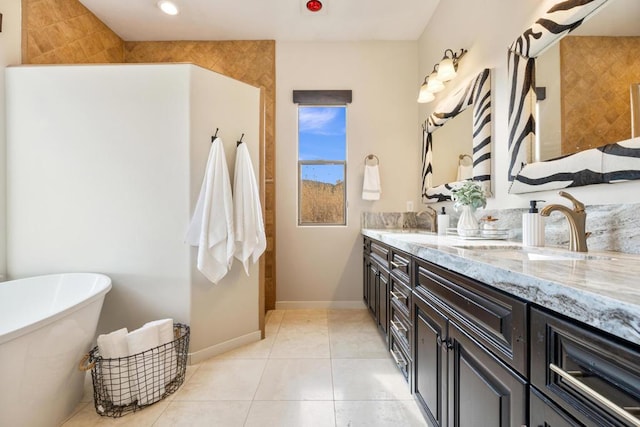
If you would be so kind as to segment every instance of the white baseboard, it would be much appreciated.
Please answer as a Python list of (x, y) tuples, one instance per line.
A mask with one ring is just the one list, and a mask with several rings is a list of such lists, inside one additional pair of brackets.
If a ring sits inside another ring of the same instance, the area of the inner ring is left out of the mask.
[(360, 300), (356, 301), (276, 301), (276, 309), (284, 310), (289, 309), (364, 309), (366, 307), (363, 301)]
[(211, 346), (193, 353), (189, 353), (188, 358), (188, 365), (193, 365), (201, 362), (205, 360), (226, 352), (250, 343), (256, 342), (261, 339), (261, 331), (256, 331), (212, 346)]

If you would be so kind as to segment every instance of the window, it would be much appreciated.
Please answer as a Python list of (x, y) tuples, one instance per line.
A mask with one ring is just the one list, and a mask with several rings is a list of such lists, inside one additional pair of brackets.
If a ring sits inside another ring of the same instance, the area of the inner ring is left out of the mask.
[(311, 105), (299, 105), (298, 110), (298, 225), (346, 225), (346, 105), (333, 105), (327, 106)]

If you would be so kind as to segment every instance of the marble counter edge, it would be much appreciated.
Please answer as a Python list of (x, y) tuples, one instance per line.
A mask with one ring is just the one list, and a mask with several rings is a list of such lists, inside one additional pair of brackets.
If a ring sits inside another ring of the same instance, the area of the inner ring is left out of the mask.
[(577, 288), (557, 280), (553, 281), (533, 275), (510, 270), (504, 267), (477, 260), (458, 253), (445, 251), (441, 242), (437, 246), (432, 243), (418, 243), (397, 239), (398, 231), (391, 230), (361, 229), (362, 235), (375, 239), (410, 254), (486, 284), (492, 287), (589, 325), (640, 346), (640, 306), (619, 299)]

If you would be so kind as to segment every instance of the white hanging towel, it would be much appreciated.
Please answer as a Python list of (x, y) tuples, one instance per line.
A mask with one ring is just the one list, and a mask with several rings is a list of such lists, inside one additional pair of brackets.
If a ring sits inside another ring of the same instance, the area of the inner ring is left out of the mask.
[(466, 180), (474, 178), (473, 177), (473, 165), (464, 165), (460, 164), (458, 167), (457, 174), (457, 181), (462, 181)]
[(381, 193), (381, 189), (378, 165), (365, 165), (363, 186), (362, 197), (363, 200), (379, 200)]
[(233, 213), (232, 196), (228, 170), (222, 140), (216, 137), (211, 145), (205, 173), (199, 197), (186, 237), (187, 243), (193, 246), (198, 246), (197, 267), (211, 282), (216, 283), (222, 279), (229, 271), (233, 262), (234, 246)]
[(242, 262), (247, 275), (249, 275), (249, 257), (254, 264), (266, 248), (266, 240), (259, 191), (248, 149), (245, 143), (241, 143), (237, 146), (234, 177), (234, 220), (236, 248), (234, 257)]

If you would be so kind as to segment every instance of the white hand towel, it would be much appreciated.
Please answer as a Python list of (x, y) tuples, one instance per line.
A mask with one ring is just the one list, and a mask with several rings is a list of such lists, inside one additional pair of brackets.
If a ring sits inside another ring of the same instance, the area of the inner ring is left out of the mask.
[(379, 200), (381, 193), (381, 188), (378, 165), (365, 165), (363, 186), (362, 199), (365, 200)]
[(234, 198), (234, 224), (236, 248), (234, 257), (242, 262), (247, 275), (249, 275), (249, 257), (254, 264), (266, 248), (266, 240), (260, 200), (259, 188), (256, 181), (249, 151), (245, 143), (241, 143), (237, 148), (236, 153), (233, 194)]
[(158, 326), (145, 326), (130, 332), (127, 336), (128, 349), (130, 356), (135, 356), (133, 364), (129, 366), (132, 389), (139, 405), (147, 405), (160, 400), (165, 391), (165, 379), (164, 370), (159, 360), (158, 347), (160, 342)]
[(206, 170), (197, 204), (187, 233), (186, 242), (193, 246), (198, 246), (197, 268), (213, 283), (220, 281), (228, 272), (233, 261), (234, 248), (233, 213), (232, 196), (228, 170), (222, 140), (217, 137), (212, 143), (207, 163)]
[[(164, 347), (159, 355), (160, 362), (164, 367), (165, 385), (171, 383), (177, 374), (177, 357), (175, 349), (172, 344)], [(143, 327), (155, 326), (158, 328), (159, 344), (161, 347), (174, 341), (173, 319), (163, 319), (146, 323)]]
[(457, 175), (457, 181), (462, 181), (470, 179), (472, 179), (473, 175), (473, 166), (472, 164), (470, 165), (460, 165), (458, 166)]
[(127, 336), (128, 332), (126, 328), (122, 328), (109, 334), (100, 334), (97, 339), (98, 350), (100, 355), (103, 359), (102, 368), (102, 376), (107, 394), (113, 404), (119, 406), (126, 405), (132, 402), (133, 398), (130, 386), (130, 382), (128, 362), (126, 359), (118, 360), (120, 358), (124, 358), (128, 356), (128, 351)]

